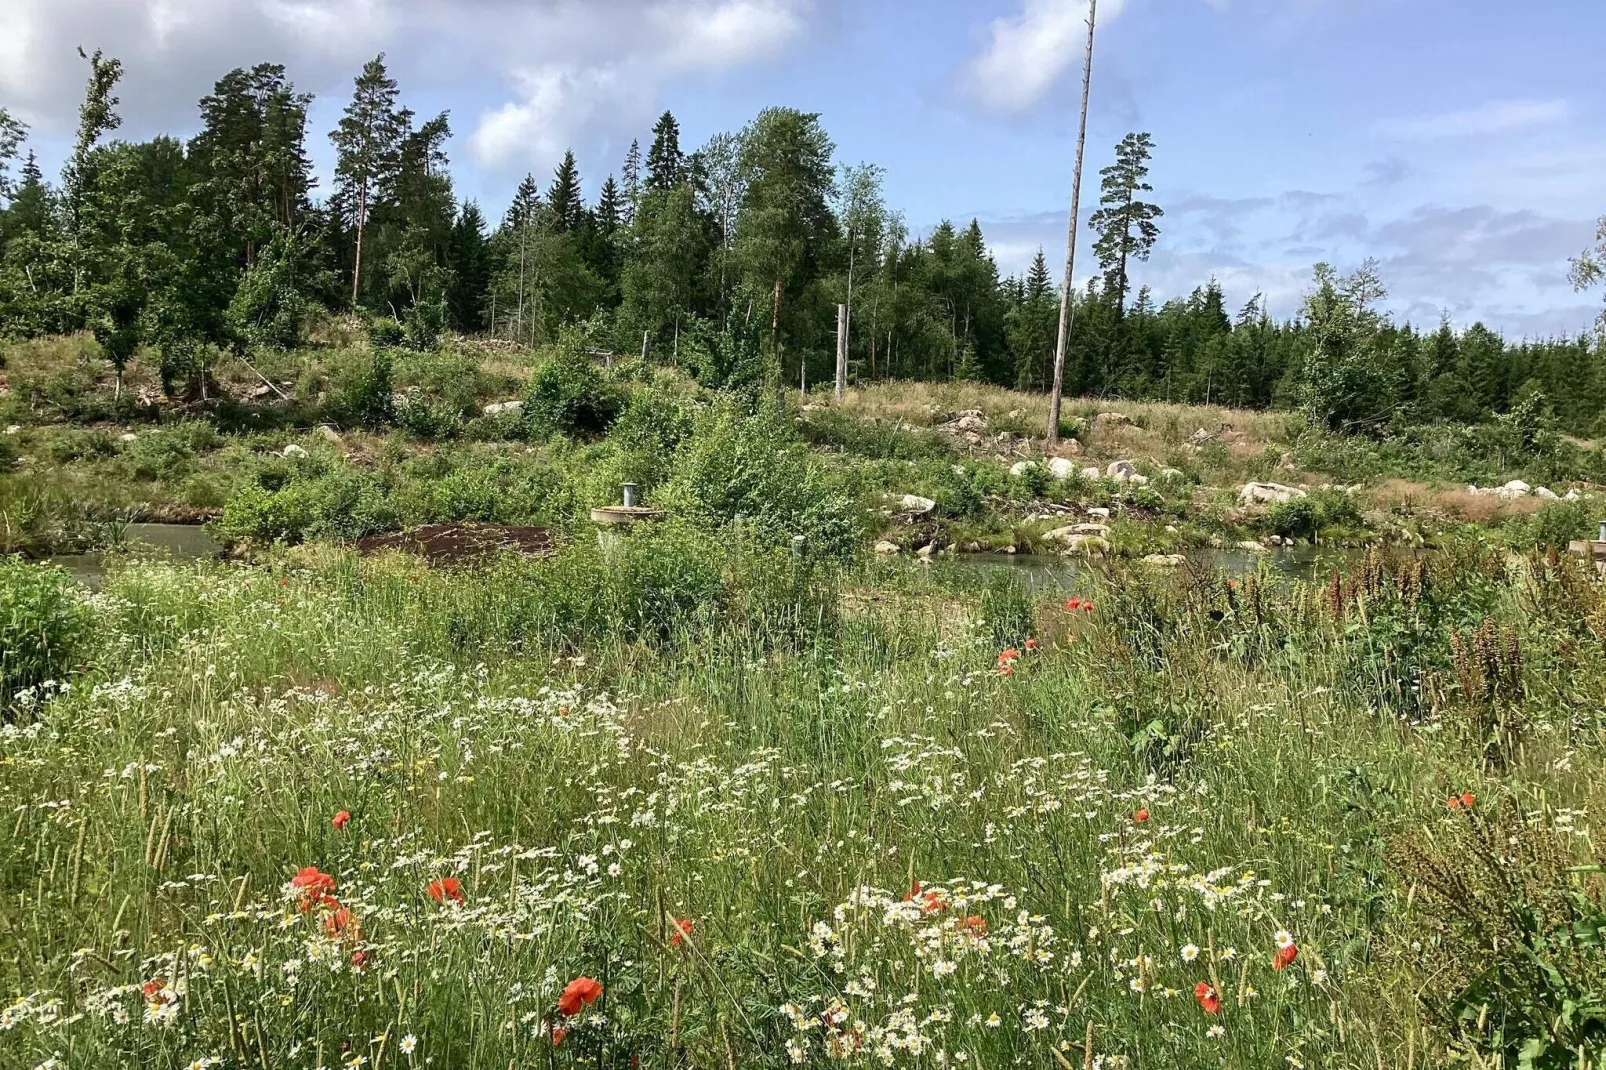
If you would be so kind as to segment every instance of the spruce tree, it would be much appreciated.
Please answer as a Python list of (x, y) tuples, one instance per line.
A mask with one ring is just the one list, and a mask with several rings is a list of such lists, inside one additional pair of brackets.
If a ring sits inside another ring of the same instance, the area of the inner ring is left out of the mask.
[(665, 111), (653, 127), (654, 140), (647, 156), (647, 189), (660, 191), (670, 189), (684, 181), (686, 176), (687, 160), (680, 147), (678, 123), (670, 111)]
[(566, 152), (562, 161), (556, 169), (553, 181), (547, 193), (546, 202), (550, 210), (553, 227), (561, 232), (572, 233), (580, 229), (585, 210), (575, 155), (572, 150)]
[(527, 173), (517, 189), (504, 217), (502, 227), (507, 230), (514, 230), (533, 222), (541, 205), (541, 195), (532, 174)]
[(633, 139), (624, 161), (621, 172), (622, 184), (621, 222), (626, 225), (633, 223), (635, 211), (641, 197), (641, 169), (642, 165), (639, 141)]
[(1026, 276), (1025, 289), (1025, 298), (1033, 302), (1052, 296), (1052, 281), (1043, 248), (1039, 247)]

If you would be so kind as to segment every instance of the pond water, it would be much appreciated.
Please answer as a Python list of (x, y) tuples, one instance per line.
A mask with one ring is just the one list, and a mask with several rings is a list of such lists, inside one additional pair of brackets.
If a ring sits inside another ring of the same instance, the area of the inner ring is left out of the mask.
[(175, 562), (216, 558), (222, 554), (224, 547), (204, 527), (197, 525), (151, 523), (132, 523), (123, 528), (121, 541), (114, 550), (48, 557), (45, 561), (63, 568), (81, 583), (93, 589), (98, 588), (105, 573), (107, 554), (131, 554), (142, 556), (164, 557)]
[[(1335, 569), (1345, 572), (1365, 557), (1366, 549), (1302, 546), (1256, 554), (1239, 549), (1192, 549), (1185, 553), (1189, 563), (1223, 571), (1234, 576), (1252, 573), (1264, 567), (1274, 575), (1296, 580), (1324, 579)], [(996, 569), (1007, 569), (1017, 574), (1030, 592), (1081, 587), (1079, 577), (1091, 567), (1089, 561), (1078, 556), (977, 554), (941, 562), (937, 567), (972, 570), (983, 575)]]

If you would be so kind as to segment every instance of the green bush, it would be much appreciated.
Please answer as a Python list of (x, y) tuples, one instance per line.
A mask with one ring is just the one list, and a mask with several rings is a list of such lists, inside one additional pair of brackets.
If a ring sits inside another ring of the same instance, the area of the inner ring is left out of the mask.
[(1318, 529), (1318, 516), (1315, 504), (1307, 497), (1295, 497), (1287, 501), (1277, 502), (1270, 506), (1266, 514), (1266, 523), (1272, 533), (1279, 536), (1308, 538), (1314, 535)]
[(394, 403), (394, 418), (398, 426), (419, 438), (431, 440), (455, 437), (463, 431), (465, 424), (462, 412), (454, 406), (437, 399), (414, 395), (403, 395)]
[(1582, 500), (1548, 502), (1518, 528), (1517, 543), (1521, 548), (1540, 547), (1553, 547), (1565, 550), (1570, 541), (1593, 538), (1599, 518), (1597, 505)]
[(67, 574), (59, 569), (27, 564), (17, 559), (0, 559), (0, 704), (9, 704), (18, 692), (64, 676), (89, 637), (92, 621), (90, 610), (78, 597)]
[(368, 332), (370, 344), (376, 349), (400, 347), (406, 340), (406, 331), (402, 324), (392, 318), (384, 317), (376, 317), (369, 322)]
[(790, 547), (795, 536), (803, 536), (808, 554), (839, 559), (850, 556), (859, 538), (860, 522), (850, 493), (840, 478), (798, 442), (784, 402), (769, 398), (756, 411), (748, 414), (740, 403), (728, 397), (700, 420), (697, 433), (681, 450), (672, 479), (665, 488), (664, 497), (691, 518), (707, 527), (738, 524), (751, 532), (763, 546)]
[(597, 438), (606, 434), (624, 406), (624, 397), (612, 378), (598, 368), (589, 355), (576, 345), (565, 344), (538, 365), (524, 396), (526, 418), (534, 429), (545, 434), (558, 433), (581, 438)]
[(392, 385), (392, 357), (381, 350), (372, 354), (350, 357), (337, 364), (332, 374), (324, 407), (328, 418), (342, 427), (356, 427), (381, 428), (394, 417)]

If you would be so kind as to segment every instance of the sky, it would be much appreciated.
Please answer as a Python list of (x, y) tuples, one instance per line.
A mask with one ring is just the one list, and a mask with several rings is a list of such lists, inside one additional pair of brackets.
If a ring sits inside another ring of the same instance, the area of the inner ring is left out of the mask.
[[(232, 66), (282, 62), (299, 88), (315, 94), (310, 148), (326, 184), (333, 157), (327, 140), (362, 62), (383, 50), (407, 105), (423, 116), (450, 110), (457, 189), (497, 218), (527, 170), (546, 182), (565, 149), (573, 147), (591, 193), (665, 108), (676, 113), (688, 149), (776, 104), (820, 113), (842, 163), (874, 162), (885, 168), (887, 200), (918, 234), (945, 220), (979, 219), (1002, 272), (1019, 273), (1042, 246), (1057, 277), (1063, 269), (1088, 0), (0, 0), (0, 104), (29, 122), (42, 164), (57, 170), (70, 142), (87, 69), (76, 48), (101, 49), (124, 60), (121, 137), (194, 133), (198, 99)], [(1395, 314), (1425, 326), (1482, 321), (1512, 337), (1576, 334), (1593, 323), (1601, 302), (1567, 285), (1567, 260), (1587, 247), (1606, 204), (1606, 80), (1599, 77), (1606, 5), (1599, 0), (1100, 0), (1082, 207), (1096, 208), (1098, 175), (1127, 131), (1153, 134), (1152, 199), (1166, 210), (1154, 256), (1132, 273), (1164, 300), (1216, 277), (1235, 306), (1261, 293), (1275, 316), (1293, 316), (1319, 259), (1346, 271), (1377, 258)], [(1094, 267), (1084, 227), (1076, 274), (1084, 279)]]

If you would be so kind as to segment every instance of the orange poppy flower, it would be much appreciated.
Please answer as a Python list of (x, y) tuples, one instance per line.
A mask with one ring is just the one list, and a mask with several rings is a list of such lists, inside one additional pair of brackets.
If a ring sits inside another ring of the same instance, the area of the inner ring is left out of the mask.
[(334, 907), (324, 920), (325, 930), (331, 938), (361, 939), (361, 928), (360, 923), (349, 909), (335, 904), (333, 900), (328, 900)]
[(1091, 601), (1087, 601), (1082, 604), (1081, 608), (1084, 613), (1092, 613), (1095, 609), (1095, 603)]
[(1028, 652), (1034, 652), (1038, 647), (1038, 641), (1034, 638), (1027, 638), (1024, 643), (1025, 650)]
[(1075, 611), (1081, 608), (1082, 603), (1080, 599), (1074, 598), (1069, 598), (1065, 604), (1065, 608), (1069, 611)]
[(1472, 792), (1468, 791), (1462, 793), (1459, 798), (1463, 808), (1470, 809), (1474, 806), (1475, 801), (1475, 797)]
[(140, 988), (147, 1003), (155, 1003), (161, 991), (167, 987), (167, 983), (165, 977), (158, 976), (146, 981)]
[(1223, 1007), (1219, 994), (1213, 986), (1207, 982), (1201, 981), (1195, 985), (1194, 993), (1196, 1001), (1207, 1014), (1218, 1015)]
[(978, 915), (965, 918), (959, 924), (960, 931), (969, 932), (977, 936), (985, 935), (988, 926), (985, 918)]
[(1272, 965), (1274, 970), (1281, 971), (1293, 963), (1299, 951), (1294, 943), (1290, 943), (1277, 949), (1273, 956)]
[(569, 982), (560, 995), (558, 1003), (558, 1011), (566, 1017), (574, 1017), (585, 1007), (596, 1001), (602, 994), (602, 984), (591, 978), (582, 975)]
[(1136, 823), (1143, 823), (1148, 821), (1150, 817), (1150, 811), (1146, 808), (1141, 808), (1134, 813), (1133, 818)]
[(368, 957), (365, 951), (358, 949), (352, 953), (350, 961), (351, 965), (354, 970), (360, 971), (365, 967)]
[(682, 945), (684, 938), (690, 935), (694, 927), (694, 922), (690, 919), (674, 919), (674, 931), (669, 941), (670, 947), (678, 947)]
[(351, 819), (351, 814), (346, 810), (339, 810), (333, 817), (331, 821), (332, 826), (337, 830), (343, 830)]
[(1452, 794), (1447, 801), (1447, 808), (1452, 811), (1457, 810), (1461, 808), (1461, 800), (1458, 795)]
[(456, 877), (445, 877), (430, 882), (426, 889), (429, 896), (435, 901), (443, 904), (449, 900), (454, 903), (460, 904), (464, 902), (464, 894), (461, 889), (460, 883)]
[(552, 1028), (551, 1033), (552, 1043), (554, 1047), (560, 1046), (563, 1042), (568, 1032), (567, 1028), (560, 1026)]

